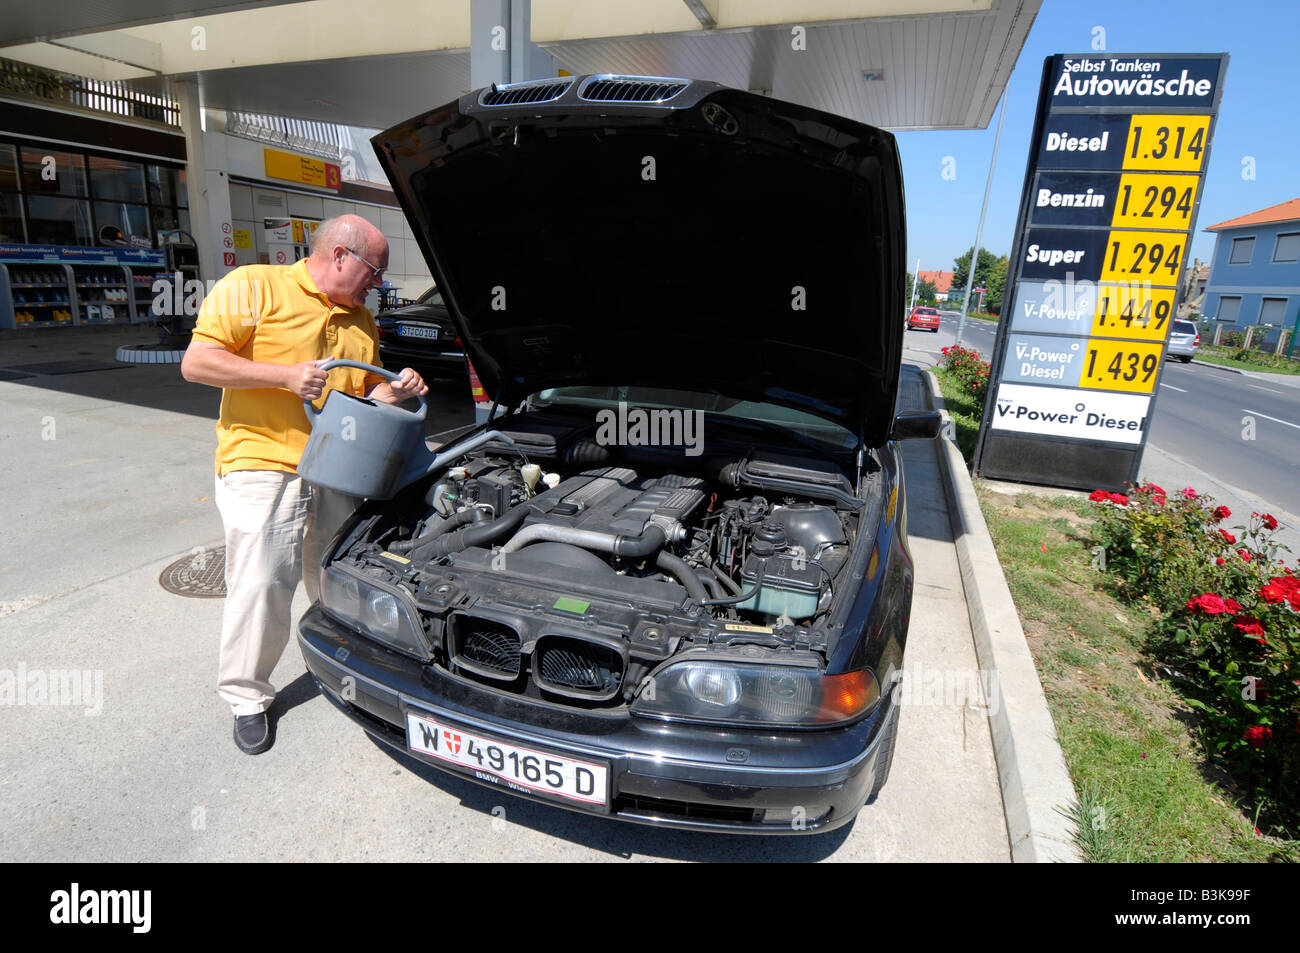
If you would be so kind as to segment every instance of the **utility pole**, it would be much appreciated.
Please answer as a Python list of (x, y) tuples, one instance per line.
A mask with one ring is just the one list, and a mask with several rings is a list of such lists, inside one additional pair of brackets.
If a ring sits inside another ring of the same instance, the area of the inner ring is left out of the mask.
[(960, 345), (966, 321), (974, 274), (978, 260), (978, 254), (996, 162), (1008, 95), (1010, 78), (1008, 76), (1008, 85), (1004, 90), (992, 157), (990, 163), (987, 181), (976, 236), (968, 269), (968, 276), (955, 344)]
[(910, 303), (909, 301), (908, 311), (909, 315), (914, 306), (919, 282), (919, 269), (920, 259), (918, 258), (916, 263), (914, 275), (913, 288)]

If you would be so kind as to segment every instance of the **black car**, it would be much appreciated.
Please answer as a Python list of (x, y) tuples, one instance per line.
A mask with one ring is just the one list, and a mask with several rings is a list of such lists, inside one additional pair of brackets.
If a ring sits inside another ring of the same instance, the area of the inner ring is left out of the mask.
[(395, 369), (411, 367), (426, 377), (464, 377), (466, 373), (465, 354), (463, 343), (438, 289), (435, 285), (422, 294), (414, 303), (375, 315), (379, 338), (380, 359), (386, 367)]
[(486, 390), (509, 410), (488, 442), (385, 500), (367, 500), (340, 532), (321, 566), (321, 600), (303, 616), (298, 637), (308, 666), (329, 700), (381, 742), (454, 774), (565, 808), (631, 821), (702, 830), (785, 833), (828, 830), (848, 822), (888, 778), (900, 713), (892, 690), (901, 675), (913, 587), (898, 439), (936, 435), (936, 413), (894, 413), (901, 355), (905, 241), (901, 167), (890, 133), (819, 111), (701, 81), (603, 76), (540, 81), (479, 90), (376, 136), (374, 143)]

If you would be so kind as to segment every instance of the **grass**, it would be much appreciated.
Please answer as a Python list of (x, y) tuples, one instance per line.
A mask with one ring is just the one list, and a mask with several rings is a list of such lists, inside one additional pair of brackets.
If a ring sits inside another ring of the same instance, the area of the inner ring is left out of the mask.
[(1079, 800), (1074, 815), (1079, 827), (1078, 846), (1090, 862), (1254, 862), (1300, 859), (1300, 841), (1257, 835), (1253, 821), (1235, 802), (1231, 779), (1216, 769), (1192, 739), (1196, 716), (1143, 651), (1150, 617), (1114, 599), (1105, 576), (1092, 568), (1089, 504), (1080, 497), (1009, 496), (978, 486), (982, 507), (1040, 674), (1063, 751)]
[[(1267, 373), (1300, 374), (1300, 363), (1270, 354), (1260, 354), (1261, 360), (1248, 359), (1243, 360), (1233, 356), (1240, 352), (1238, 348), (1207, 346), (1203, 346), (1197, 349), (1196, 359), (1222, 366)], [(1256, 352), (1246, 352), (1252, 355)]]
[(951, 375), (938, 366), (932, 369), (936, 376), (950, 416), (955, 427), (955, 440), (967, 463), (972, 459), (983, 411), (983, 407), (953, 379)]

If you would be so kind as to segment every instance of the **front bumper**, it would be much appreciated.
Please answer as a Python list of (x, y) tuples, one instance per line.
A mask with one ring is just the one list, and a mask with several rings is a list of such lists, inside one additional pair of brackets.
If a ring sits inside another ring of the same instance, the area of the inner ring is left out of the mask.
[[(868, 718), (842, 729), (783, 733), (673, 724), (616, 713), (601, 713), (539, 703), (467, 682), (389, 651), (332, 620), (315, 604), (300, 622), (299, 642), (307, 665), (328, 699), (377, 739), (411, 757), (473, 782), (575, 811), (657, 826), (721, 832), (804, 833), (828, 831), (849, 822), (866, 800), (874, 782), (888, 698)], [(543, 748), (574, 759), (596, 759), (609, 764), (609, 807), (588, 806), (532, 795), (450, 766), (407, 747), (406, 712), (426, 713), (506, 741)]]

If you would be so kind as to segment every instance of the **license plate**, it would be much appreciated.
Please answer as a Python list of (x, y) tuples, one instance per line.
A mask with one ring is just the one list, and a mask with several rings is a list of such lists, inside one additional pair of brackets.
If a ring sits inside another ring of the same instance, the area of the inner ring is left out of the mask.
[(438, 328), (434, 327), (429, 327), (399, 324), (397, 327), (398, 336), (427, 339), (437, 339), (439, 335)]
[(468, 731), (426, 714), (407, 711), (408, 746), (411, 750), (456, 766), (480, 779), (530, 793), (548, 795), (593, 806), (608, 807), (608, 765), (597, 762), (579, 760), (513, 744)]

